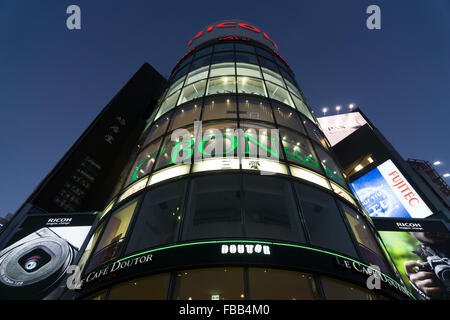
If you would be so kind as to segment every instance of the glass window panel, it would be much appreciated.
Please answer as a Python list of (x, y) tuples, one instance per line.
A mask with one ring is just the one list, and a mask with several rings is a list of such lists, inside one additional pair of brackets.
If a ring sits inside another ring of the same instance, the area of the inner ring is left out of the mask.
[(304, 134), (306, 134), (300, 118), (297, 113), (290, 108), (285, 106), (272, 103), (275, 116), (278, 125), (286, 126)]
[(232, 63), (225, 63), (215, 64), (211, 65), (211, 69), (209, 77), (224, 76), (234, 76), (235, 74), (235, 66), (234, 62), (230, 62)]
[(202, 67), (190, 72), (187, 77), (187, 79), (186, 81), (185, 86), (191, 83), (207, 78), (208, 74), (209, 66), (204, 66), (206, 67)]
[(196, 121), (200, 120), (201, 106), (201, 100), (197, 100), (189, 104), (176, 109), (173, 114), (172, 121), (170, 127), (170, 131), (187, 125), (193, 125), (195, 120)]
[(193, 61), (192, 66), (190, 70), (194, 70), (203, 66), (207, 66), (210, 64), (211, 56), (208, 55), (200, 58)]
[(130, 222), (137, 204), (137, 200), (136, 200), (122, 207), (112, 214), (99, 241), (89, 265), (89, 271), (101, 265), (118, 257), (125, 236)]
[(293, 93), (299, 97), (301, 97), (300, 90), (299, 92), (298, 88), (289, 81), (286, 78), (285, 80), (286, 84), (289, 90), (289, 91)]
[(298, 110), (303, 114), (308, 117), (311, 121), (315, 122), (313, 117), (309, 109), (308, 108), (301, 99), (294, 95), (291, 95), (297, 109)]
[(261, 78), (261, 74), (259, 66), (245, 63), (237, 63), (237, 75), (244, 76), (249, 76), (259, 78)]
[(277, 73), (273, 71), (266, 68), (262, 68), (263, 73), (265, 81), (270, 81), (284, 88), (285, 88), (285, 85), (281, 76)]
[(270, 51), (269, 53), (268, 51), (258, 47), (256, 47), (256, 53), (264, 57), (270, 59), (268, 60), (273, 60), (273, 55)]
[(91, 237), (78, 263), (80, 270), (84, 270), (85, 265), (87, 261), (91, 254), (92, 250), (97, 242), (100, 235), (104, 227), (105, 223), (103, 221), (97, 228), (94, 233)]
[(180, 93), (180, 90), (178, 90), (170, 96), (166, 98), (165, 99), (161, 105), (157, 115), (156, 118), (160, 118), (159, 117), (175, 107), (177, 101)]
[(293, 198), (290, 184), (288, 181), (275, 178), (256, 175), (244, 175), (245, 205), (245, 220), (246, 236), (253, 238), (263, 238), (284, 240), (298, 242), (304, 242), (304, 237), (300, 223), (300, 219), (296, 205)]
[(202, 125), (202, 139), (196, 147), (201, 153), (197, 156), (204, 158), (233, 157), (237, 156), (237, 139), (235, 135), (235, 131), (237, 126), (237, 123), (233, 121), (223, 122), (207, 123)]
[(112, 287), (107, 300), (166, 300), (170, 277), (170, 273), (163, 273), (142, 278), (131, 281), (123, 284), (117, 285)]
[(295, 183), (295, 188), (299, 197), (302, 211), (310, 237), (312, 244), (320, 247), (327, 248), (343, 253), (352, 257), (357, 257), (357, 255), (351, 239), (332, 196), (322, 191), (306, 185)]
[(375, 300), (375, 295), (369, 291), (356, 286), (350, 283), (345, 282), (337, 280), (327, 277), (321, 276), (322, 284), (325, 294), (325, 295), (328, 300)]
[(189, 64), (187, 64), (187, 65), (181, 68), (180, 67), (173, 76), (172, 79), (172, 81), (175, 81), (180, 78), (180, 77), (185, 75), (189, 70), (191, 65)]
[(253, 78), (247, 77), (238, 77), (238, 92), (241, 93), (260, 95), (267, 97), (267, 94), (262, 80), (260, 79)]
[(257, 65), (259, 65), (256, 55), (248, 53), (241, 52), (237, 52), (236, 55), (236, 61), (241, 62), (249, 63)]
[(206, 238), (239, 237), (243, 236), (242, 230), (240, 184), (240, 176), (236, 175), (225, 175), (221, 176), (215, 175), (211, 175), (193, 179), (191, 184), (190, 199), (183, 229), (183, 240), (198, 239)]
[(216, 44), (214, 47), (214, 52), (225, 51), (233, 51), (234, 49), (234, 44), (229, 42), (228, 43), (224, 43)]
[(236, 91), (236, 86), (235, 77), (233, 76), (221, 76), (223, 77), (214, 78), (210, 78), (208, 82), (207, 96), (208, 95), (224, 93), (235, 93)]
[(209, 98), (205, 99), (203, 114), (203, 120), (208, 120), (230, 118), (237, 118), (236, 102), (234, 96), (220, 97)]
[(184, 87), (179, 99), (178, 105), (179, 105), (191, 100), (196, 99), (203, 96), (205, 91), (206, 84), (206, 80), (202, 80), (197, 82), (196, 82), (185, 87)]
[(342, 203), (341, 204), (342, 206), (350, 225), (357, 240), (360, 245), (361, 251), (366, 261), (370, 264), (378, 266), (382, 272), (391, 273), (387, 266), (379, 245), (375, 238), (375, 237), (368, 225), (364, 220), (364, 217), (359, 213), (352, 209), (348, 206)]
[(288, 161), (307, 167), (307, 168), (323, 174), (323, 173), (320, 167), (319, 161), (312, 148), (311, 144), (308, 139), (295, 132), (288, 130), (284, 129), (280, 129), (280, 136), (286, 155)]
[(311, 300), (320, 299), (320, 295), (318, 292), (313, 276), (310, 274), (293, 271), (273, 269), (253, 268), (248, 268), (249, 280), (250, 298), (253, 300)]
[(151, 126), (148, 130), (147, 134), (145, 135), (147, 136), (143, 144), (143, 146), (144, 146), (153, 141), (161, 136), (167, 131), (167, 127), (170, 121), (171, 115), (166, 116), (159, 119), (154, 123)]
[(340, 170), (334, 161), (328, 153), (324, 151), (321, 147), (315, 147), (315, 149), (319, 158), (321, 162), (321, 164), (327, 176), (342, 186), (346, 188), (348, 188), (343, 178)]
[(293, 75), (291, 75), (291, 73), (286, 71), (285, 69), (281, 68), (280, 67), (280, 71), (283, 77), (292, 83), (294, 84), (297, 82), (294, 79)]
[(269, 93), (269, 97), (273, 99), (277, 100), (292, 107), (292, 108), (296, 108), (295, 107), (289, 94), (287, 90), (270, 82), (266, 81), (267, 89)]
[(170, 184), (154, 189), (147, 193), (145, 197), (127, 247), (127, 254), (149, 248), (174, 242), (176, 240), (181, 219), (181, 214), (182, 202), (185, 190), (186, 179), (178, 182)]
[(158, 156), (158, 153), (162, 139), (158, 139), (146, 147), (138, 156), (132, 168), (127, 181), (126, 185), (135, 181), (147, 174), (151, 171), (156, 160)]
[(244, 138), (241, 142), (243, 144), (241, 148), (245, 152), (245, 156), (248, 157), (266, 158), (275, 160), (284, 159), (283, 153), (279, 145), (279, 136), (274, 125), (272, 124), (257, 122), (246, 121), (242, 120), (239, 127), (243, 130)]
[(276, 64), (269, 60), (261, 57), (259, 57), (259, 59), (261, 67), (265, 67), (272, 70), (276, 72), (279, 72), (279, 70)]
[(175, 141), (172, 141), (172, 134), (168, 134), (165, 138), (159, 155), (156, 161), (155, 170), (158, 170), (167, 166), (184, 163), (191, 163), (191, 157), (193, 153), (193, 149), (192, 148), (194, 143), (193, 136), (193, 127), (185, 128), (181, 131), (187, 135), (183, 137), (181, 136), (174, 136)]
[(213, 54), (212, 63), (212, 64), (216, 63), (227, 62), (234, 62), (235, 58), (234, 52), (221, 52)]
[(167, 93), (167, 97), (171, 95), (176, 91), (180, 89), (183, 85), (184, 81), (186, 77), (184, 76), (173, 83), (170, 87)]
[(246, 44), (242, 43), (235, 43), (236, 52), (237, 51), (244, 51), (253, 53), (255, 52), (255, 48), (251, 45)]
[(239, 100), (239, 114), (241, 118), (248, 119), (253, 119), (266, 121), (273, 122), (273, 117), (272, 110), (267, 100), (267, 99), (250, 96), (244, 96), (240, 95)]
[(213, 46), (210, 46), (206, 47), (197, 51), (196, 52), (196, 57), (200, 57), (205, 55), (208, 54), (212, 53)]
[(231, 268), (225, 267), (223, 268), (197, 269), (193, 270), (187, 270), (178, 272), (176, 277), (173, 298), (175, 300), (211, 300), (215, 299), (222, 300), (241, 300), (245, 298), (244, 291), (244, 279), (243, 268)]
[(328, 145), (325, 137), (322, 133), (318, 127), (308, 120), (304, 120), (303, 122), (308, 132), (309, 136), (319, 143), (325, 148), (328, 149)]

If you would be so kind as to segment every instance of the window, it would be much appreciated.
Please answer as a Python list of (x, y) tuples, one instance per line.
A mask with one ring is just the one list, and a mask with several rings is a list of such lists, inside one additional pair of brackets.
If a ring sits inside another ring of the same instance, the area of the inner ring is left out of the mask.
[(183, 231), (183, 240), (210, 238), (235, 237), (242, 237), (242, 233), (240, 183), (240, 176), (236, 175), (210, 175), (193, 179), (191, 183), (190, 198), (186, 219)]
[(340, 169), (339, 169), (334, 161), (328, 153), (324, 151), (321, 147), (315, 147), (315, 149), (319, 158), (321, 162), (321, 164), (327, 176), (342, 186), (346, 188), (348, 188), (341, 174)]
[(205, 99), (203, 114), (203, 120), (221, 119), (228, 118), (237, 118), (236, 102), (234, 97), (227, 96), (229, 97), (219, 97), (209, 98)]
[(234, 62), (234, 52), (221, 52), (217, 53), (214, 53), (213, 56), (211, 64), (217, 63), (226, 62)]
[(241, 43), (235, 43), (236, 52), (237, 51), (244, 51), (253, 53), (255, 52), (255, 48), (252, 46), (247, 44)]
[(159, 117), (175, 107), (177, 101), (180, 93), (180, 90), (178, 90), (170, 96), (164, 99), (164, 100), (161, 105), (157, 115), (156, 118), (160, 118)]
[(211, 65), (211, 69), (209, 77), (224, 76), (234, 76), (235, 74), (235, 67), (234, 62), (230, 63), (222, 63)]
[(305, 105), (301, 99), (294, 95), (291, 95), (297, 109), (298, 110), (303, 114), (307, 116), (310, 120), (314, 122), (314, 119), (306, 105)]
[(245, 93), (250, 94), (259, 95), (267, 97), (267, 94), (262, 80), (260, 79), (245, 77), (238, 77), (238, 92), (241, 93)]
[(317, 172), (322, 173), (318, 160), (313, 150), (310, 142), (305, 138), (299, 134), (289, 130), (284, 129), (280, 129), (280, 135), (282, 142), (286, 155), (288, 161), (294, 163), (299, 164)]
[(123, 284), (117, 285), (112, 287), (109, 295), (107, 300), (165, 300), (167, 296), (167, 292), (169, 284), (170, 277), (170, 273), (164, 273), (150, 276), (143, 278), (137, 279)]
[(272, 103), (276, 120), (279, 125), (288, 127), (304, 134), (306, 134), (300, 118), (292, 109), (285, 106), (273, 103)]
[(271, 61), (270, 61), (267, 59), (260, 57), (259, 58), (259, 59), (261, 67), (265, 67), (272, 70), (279, 73), (277, 65)]
[(263, 67), (262, 69), (264, 77), (264, 78), (266, 81), (270, 81), (284, 88), (285, 88), (285, 85), (282, 78), (279, 74), (268, 69)]
[(94, 233), (91, 237), (78, 263), (78, 265), (82, 271), (83, 270), (87, 261), (91, 254), (93, 248), (97, 242), (100, 235), (104, 227), (105, 223), (103, 221), (97, 228)]
[(236, 61), (239, 62), (251, 63), (252, 64), (258, 65), (258, 61), (256, 55), (242, 52), (237, 52), (236, 55)]
[(341, 203), (342, 206), (350, 225), (360, 246), (361, 251), (366, 261), (370, 264), (374, 265), (379, 266), (381, 271), (387, 273), (391, 273), (386, 265), (385, 260), (378, 244), (371, 230), (367, 224), (364, 220), (363, 216), (346, 205)]
[(176, 91), (177, 91), (182, 88), (184, 81), (186, 77), (183, 77), (179, 79), (172, 84), (169, 89), (166, 96), (168, 96), (167, 97), (171, 95)]
[(375, 295), (369, 291), (358, 287), (352, 284), (337, 280), (327, 277), (322, 276), (321, 279), (326, 298), (329, 300), (375, 300)]
[(173, 299), (178, 300), (241, 300), (245, 298), (244, 291), (244, 277), (242, 268), (225, 268), (216, 268), (187, 270), (178, 272), (176, 278)]
[(204, 66), (206, 67), (202, 67), (190, 72), (187, 77), (187, 79), (186, 81), (185, 86), (191, 83), (207, 78), (208, 74), (209, 66)]
[(151, 171), (156, 160), (158, 156), (158, 153), (162, 139), (158, 139), (158, 140), (152, 143), (145, 148), (138, 156), (132, 168), (129, 176), (127, 180), (126, 185), (137, 180), (147, 174)]
[(211, 46), (207, 46), (209, 47), (206, 47), (197, 51), (196, 53), (196, 57), (200, 57), (205, 55), (208, 54), (212, 53), (212, 49), (213, 47)]
[(237, 147), (238, 141), (236, 135), (235, 137), (236, 122), (219, 122), (215, 123), (202, 124), (202, 137), (195, 149), (200, 150), (200, 153), (196, 155), (196, 159), (200, 160), (199, 157), (203, 158), (234, 157), (237, 155)]
[(285, 79), (286, 84), (290, 92), (298, 96), (299, 97), (301, 97), (300, 90), (299, 92), (298, 88), (289, 81)]
[(123, 207), (122, 207), (112, 214), (99, 241), (89, 265), (88, 270), (92, 270), (97, 267), (118, 257), (130, 222), (137, 204), (137, 200), (134, 201)]
[(327, 248), (346, 254), (352, 257), (357, 257), (357, 255), (351, 239), (346, 228), (339, 211), (334, 201), (333, 197), (322, 191), (306, 185), (295, 183), (295, 188), (300, 200), (300, 204), (302, 211), (311, 240), (312, 244), (320, 247)]
[(240, 95), (239, 100), (239, 114), (241, 118), (249, 119), (253, 119), (266, 121), (273, 122), (273, 117), (272, 110), (267, 100), (261, 97), (260, 98), (249, 96), (248, 97)]
[(193, 127), (183, 129), (180, 133), (186, 136), (174, 135), (174, 140), (172, 140), (172, 136), (176, 131), (171, 134), (167, 135), (164, 140), (161, 150), (156, 162), (155, 170), (158, 170), (167, 166), (184, 163), (190, 163), (193, 152), (192, 148), (194, 143), (193, 136)]
[(203, 96), (205, 91), (206, 81), (207, 80), (201, 80), (185, 87), (184, 87), (179, 99), (178, 105), (182, 104), (186, 102)]
[(170, 243), (176, 241), (179, 226), (181, 219), (181, 213), (183, 196), (185, 191), (185, 179), (179, 182), (166, 185), (147, 192), (140, 210), (137, 220), (127, 247), (127, 254), (153, 247)]
[(210, 95), (224, 93), (235, 93), (236, 91), (236, 86), (235, 77), (233, 76), (221, 76), (223, 77), (214, 78), (210, 78), (208, 84), (207, 95)]
[(206, 56), (199, 58), (198, 59), (193, 61), (192, 66), (190, 70), (194, 70), (201, 67), (206, 66), (210, 64), (211, 56), (209, 55), (207, 56)]
[(252, 77), (261, 78), (261, 74), (259, 66), (245, 63), (237, 63), (237, 75), (244, 76), (248, 76)]
[(277, 161), (284, 158), (279, 145), (279, 135), (273, 124), (245, 121), (241, 121), (240, 126), (244, 134), (244, 139), (240, 139), (241, 147), (246, 157), (269, 158)]
[(191, 65), (189, 64), (187, 64), (187, 65), (181, 68), (180, 67), (173, 76), (172, 79), (172, 81), (175, 81), (180, 78), (180, 77), (185, 75), (188, 71)]
[(295, 107), (289, 94), (287, 90), (281, 87), (266, 81), (267, 89), (269, 93), (269, 97), (273, 99), (277, 100), (292, 107), (292, 108), (296, 108)]
[(276, 300), (311, 300), (320, 299), (320, 295), (318, 292), (313, 276), (309, 274), (293, 271), (257, 268), (248, 268), (249, 280), (249, 290), (251, 300), (265, 300), (269, 299)]
[(170, 131), (187, 125), (193, 125), (194, 121), (200, 120), (201, 106), (201, 99), (200, 101), (196, 101), (189, 104), (181, 107), (175, 110), (172, 117), (172, 121), (170, 127)]
[(307, 120), (302, 123), (304, 123), (310, 137), (317, 141), (318, 142), (326, 149), (328, 149), (328, 145), (326, 140), (324, 136), (318, 127), (309, 121)]
[(265, 50), (261, 48), (257, 47), (254, 49), (256, 49), (256, 53), (270, 60), (273, 60), (273, 56), (272, 53)]
[(168, 115), (164, 117), (159, 119), (159, 120), (152, 124), (146, 135), (148, 135), (147, 136), (143, 144), (143, 146), (144, 146), (153, 141), (161, 136), (166, 132), (168, 124), (169, 124), (170, 120), (170, 115)]
[(214, 52), (225, 51), (233, 51), (234, 49), (234, 44), (229, 42), (227, 44), (226, 42), (224, 43), (216, 44), (214, 47)]
[(292, 191), (289, 182), (272, 177), (245, 175), (244, 179), (245, 215), (246, 236), (252, 238), (263, 238), (284, 240), (298, 242), (304, 242), (304, 238), (300, 223), (300, 219), (296, 205), (292, 195)]

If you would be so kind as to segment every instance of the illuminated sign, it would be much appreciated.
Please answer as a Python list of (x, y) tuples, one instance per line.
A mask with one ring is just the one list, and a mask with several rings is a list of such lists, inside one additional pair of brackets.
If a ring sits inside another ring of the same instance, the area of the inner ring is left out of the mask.
[(257, 245), (251, 244), (233, 244), (229, 245), (224, 243), (221, 247), (221, 252), (223, 255), (230, 254), (257, 254), (270, 255), (270, 247), (267, 245), (255, 244)]
[(390, 159), (360, 178), (351, 183), (351, 187), (360, 200), (371, 217), (410, 218), (424, 218), (433, 214), (432, 212)]
[(278, 50), (278, 46), (276, 44), (267, 34), (256, 27), (247, 23), (242, 22), (238, 21), (230, 21), (226, 22), (223, 22), (213, 25), (208, 26), (206, 29), (202, 30), (198, 33), (188, 42), (188, 46), (200, 44), (197, 41), (201, 40), (203, 42), (214, 39), (225, 40), (247, 40), (252, 39), (263, 43), (277, 50)]
[(335, 145), (348, 136), (367, 123), (363, 116), (358, 112), (353, 112), (349, 113), (336, 115), (317, 118), (318, 121), (323, 132), (332, 146)]

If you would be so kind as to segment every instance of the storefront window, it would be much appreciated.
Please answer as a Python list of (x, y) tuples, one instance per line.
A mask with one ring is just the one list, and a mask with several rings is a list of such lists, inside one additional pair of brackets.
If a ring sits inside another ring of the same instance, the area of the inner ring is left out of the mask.
[(92, 270), (97, 267), (118, 257), (130, 222), (137, 204), (137, 200), (134, 201), (123, 207), (122, 207), (112, 214), (99, 241), (89, 265), (89, 270)]
[(200, 120), (201, 106), (201, 100), (195, 101), (187, 105), (185, 105), (175, 110), (172, 117), (172, 121), (170, 126), (170, 130), (172, 130), (185, 126), (194, 124), (194, 121)]
[(160, 245), (171, 243), (176, 240), (181, 219), (182, 201), (185, 190), (185, 180), (175, 183), (169, 184), (150, 191), (146, 195), (138, 215), (134, 229), (127, 247), (127, 254), (135, 252)]
[(287, 90), (281, 87), (266, 81), (267, 89), (269, 93), (269, 97), (273, 99), (277, 100), (292, 107), (292, 108), (296, 108), (295, 107), (289, 94)]
[(243, 268), (229, 268), (226, 267), (222, 268), (199, 269), (182, 271), (177, 273), (173, 297), (174, 300), (242, 300), (245, 298), (244, 287), (244, 281)]
[(158, 153), (162, 138), (158, 140), (152, 143), (145, 148), (138, 156), (133, 166), (127, 181), (126, 185), (135, 181), (147, 174), (151, 171), (156, 160), (158, 156)]
[(262, 80), (260, 79), (253, 78), (247, 77), (238, 77), (238, 92), (241, 93), (251, 94), (264, 96), (267, 97), (267, 94)]
[(375, 300), (375, 295), (369, 291), (358, 287), (355, 285), (327, 277), (322, 276), (321, 279), (326, 298), (329, 300)]
[(223, 63), (215, 64), (211, 65), (211, 69), (209, 77), (226, 76), (234, 76), (235, 74), (235, 67), (234, 62), (230, 62), (232, 63)]
[(278, 178), (249, 175), (244, 175), (245, 218), (246, 236), (250, 238), (263, 238), (284, 240), (298, 242), (304, 242), (304, 238), (300, 223), (300, 219), (296, 205), (292, 196), (292, 191), (289, 182)]
[(248, 268), (249, 280), (250, 298), (253, 300), (315, 300), (320, 298), (313, 276), (309, 274), (293, 271), (257, 268)]
[(264, 120), (262, 121), (274, 122), (273, 117), (272, 110), (266, 99), (262, 98), (258, 98), (250, 96), (246, 97), (240, 96), (239, 99), (239, 116), (242, 118), (249, 119)]
[(233, 76), (221, 76), (223, 77), (214, 78), (210, 78), (208, 82), (207, 96), (208, 95), (218, 94), (225, 93), (235, 93), (236, 91), (236, 86), (235, 77)]
[(207, 80), (203, 80), (196, 82), (184, 87), (179, 99), (178, 105), (179, 105), (191, 100), (196, 99), (203, 96), (205, 91), (206, 81)]
[(236, 175), (212, 175), (193, 179), (191, 183), (190, 198), (183, 231), (183, 240), (209, 238), (238, 237), (242, 237), (241, 201), (240, 188), (240, 176)]
[(202, 118), (205, 120), (221, 119), (230, 118), (237, 118), (236, 102), (234, 97), (226, 96), (228, 97), (219, 97), (209, 98), (205, 99), (203, 114)]
[(279, 125), (288, 127), (304, 134), (306, 134), (300, 118), (292, 109), (278, 104), (272, 103), (274, 110), (275, 117), (278, 124)]
[(311, 143), (306, 138), (295, 132), (288, 130), (284, 129), (280, 129), (280, 136), (286, 155), (288, 161), (294, 163), (299, 164), (317, 172), (322, 173), (319, 162), (316, 155), (312, 148)]
[(312, 244), (320, 247), (327, 248), (346, 254), (352, 257), (357, 257), (357, 255), (351, 239), (336, 205), (333, 197), (324, 192), (309, 186), (295, 183), (295, 188), (300, 200), (300, 204)]
[(261, 78), (261, 74), (259, 66), (245, 63), (239, 63), (238, 61), (237, 66), (237, 75), (240, 76), (248, 76), (252, 77)]
[(112, 287), (107, 300), (166, 300), (170, 277), (170, 273), (164, 273), (150, 276), (143, 278), (138, 279), (122, 284)]

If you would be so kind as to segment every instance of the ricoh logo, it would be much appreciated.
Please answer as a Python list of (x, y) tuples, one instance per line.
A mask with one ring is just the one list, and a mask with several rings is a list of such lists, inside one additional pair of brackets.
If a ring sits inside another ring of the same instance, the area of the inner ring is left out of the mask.
[(47, 220), (47, 225), (59, 225), (63, 224), (66, 225), (71, 223), (72, 219), (73, 218), (51, 218)]
[(421, 223), (412, 223), (402, 222), (398, 222), (396, 223), (397, 227), (402, 228), (421, 228), (423, 227), (419, 224)]
[(270, 249), (271, 248), (267, 245), (255, 244), (257, 245), (249, 244), (237, 244), (227, 245), (225, 244), (221, 246), (221, 253), (225, 255), (226, 254), (258, 254), (269, 255), (271, 254)]

